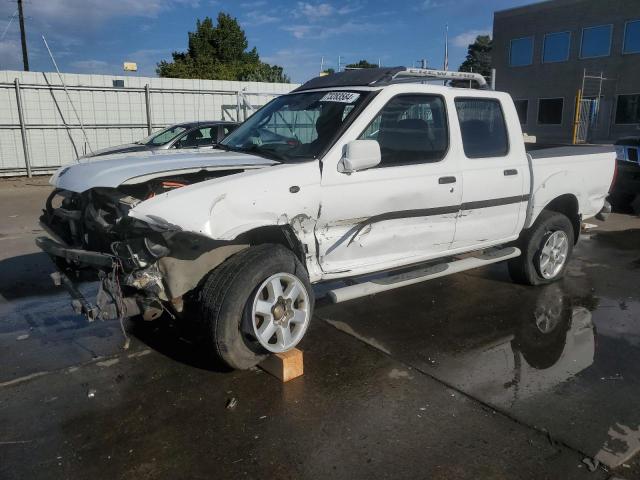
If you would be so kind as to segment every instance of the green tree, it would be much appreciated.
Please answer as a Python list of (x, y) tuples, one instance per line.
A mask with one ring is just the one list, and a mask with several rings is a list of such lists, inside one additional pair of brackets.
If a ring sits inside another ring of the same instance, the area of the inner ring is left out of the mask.
[(250, 81), (273, 82), (290, 82), (289, 77), (284, 74), (282, 67), (262, 62), (255, 47), (247, 51), (248, 45), (245, 33), (240, 26), (237, 19), (221, 11), (217, 18), (217, 24), (213, 25), (213, 20), (206, 16), (204, 20), (197, 20), (195, 31), (188, 33), (188, 48), (186, 52), (172, 52), (172, 62), (162, 61), (157, 64), (156, 72), (160, 77)]
[(335, 73), (335, 69), (333, 68), (327, 68), (321, 73), (325, 73), (327, 75), (331, 75)]
[(491, 37), (487, 35), (481, 35), (476, 37), (474, 43), (469, 45), (466, 59), (460, 66), (459, 71), (479, 73), (484, 76), (491, 76), (491, 63), (492, 41)]
[(378, 65), (376, 64), (371, 63), (366, 60), (362, 59), (355, 63), (350, 64), (346, 65), (345, 69), (346, 68), (378, 68)]

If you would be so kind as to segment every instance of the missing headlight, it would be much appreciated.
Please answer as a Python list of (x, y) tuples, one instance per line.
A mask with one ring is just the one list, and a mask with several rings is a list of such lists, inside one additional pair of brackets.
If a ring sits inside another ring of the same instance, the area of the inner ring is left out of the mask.
[(148, 252), (153, 258), (158, 259), (167, 256), (170, 252), (169, 248), (165, 245), (149, 238), (145, 237), (143, 242)]

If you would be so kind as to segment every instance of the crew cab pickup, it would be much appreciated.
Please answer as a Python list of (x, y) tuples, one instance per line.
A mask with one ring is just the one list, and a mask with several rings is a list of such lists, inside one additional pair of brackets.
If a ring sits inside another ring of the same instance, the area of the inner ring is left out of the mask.
[[(296, 346), (305, 334), (314, 310), (313, 284), (333, 280), (328, 296), (337, 303), (505, 260), (514, 281), (538, 286), (561, 278), (580, 232), (581, 221), (602, 211), (614, 174), (615, 152), (608, 148), (558, 148), (526, 153), (516, 108), (508, 94), (489, 90), (480, 75), (398, 67), (351, 71), (316, 78), (261, 108), (210, 153), (127, 155), (61, 168), (50, 180), (55, 188), (40, 219), (51, 236), (36, 240), (62, 270), (57, 275), (75, 296), (75, 306), (90, 318), (113, 319), (139, 315), (151, 321), (167, 310), (177, 319), (198, 321), (208, 348), (230, 366), (242, 369), (255, 365), (270, 352), (283, 352)], [(100, 279), (96, 305), (83, 298), (69, 279), (87, 276)], [(455, 88), (441, 85), (447, 79), (477, 81), (479, 89)]]

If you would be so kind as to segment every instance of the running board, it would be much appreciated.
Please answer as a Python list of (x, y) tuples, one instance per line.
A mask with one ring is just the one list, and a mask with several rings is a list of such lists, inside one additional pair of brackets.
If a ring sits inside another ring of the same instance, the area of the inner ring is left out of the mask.
[(503, 249), (489, 250), (479, 255), (449, 262), (433, 265), (362, 283), (329, 290), (328, 294), (334, 304), (410, 285), (476, 268), (510, 259), (521, 255), (521, 251), (515, 247), (508, 247)]

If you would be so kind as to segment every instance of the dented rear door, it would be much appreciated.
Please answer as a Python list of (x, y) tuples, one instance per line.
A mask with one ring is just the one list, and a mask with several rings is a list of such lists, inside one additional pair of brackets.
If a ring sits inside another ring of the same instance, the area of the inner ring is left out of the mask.
[(516, 111), (511, 102), (502, 102), (499, 97), (491, 98), (488, 93), (483, 97), (471, 97), (461, 96), (454, 98), (462, 147), (462, 203), (455, 234), (453, 249), (473, 249), (506, 242), (517, 238), (524, 222), (529, 194), (530, 173)]

